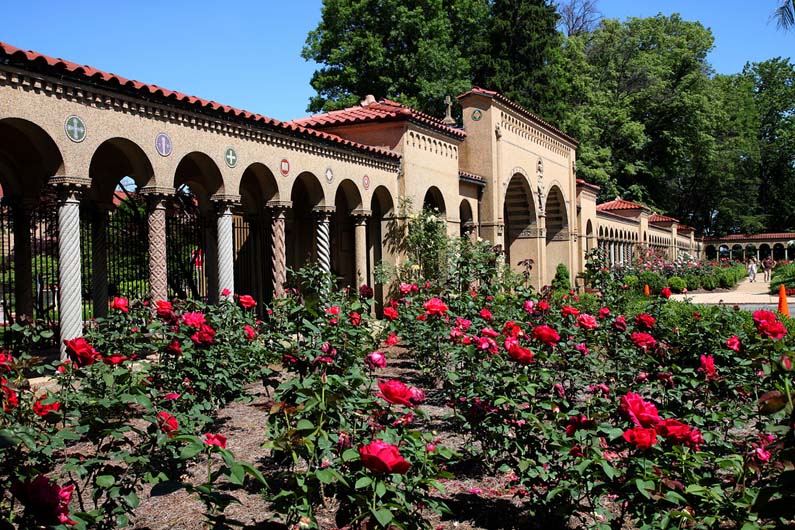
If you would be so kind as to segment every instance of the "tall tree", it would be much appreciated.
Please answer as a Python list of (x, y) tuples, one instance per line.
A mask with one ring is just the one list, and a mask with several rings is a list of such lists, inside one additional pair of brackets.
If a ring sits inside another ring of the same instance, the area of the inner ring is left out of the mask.
[(549, 0), (492, 0), (488, 23), (487, 47), (473, 61), (474, 84), (496, 90), (512, 100), (552, 121), (557, 121), (563, 113), (563, 103), (558, 96), (560, 79), (559, 70), (561, 66), (559, 56), (562, 39), (557, 29), (558, 17), (555, 7)]
[(557, 3), (557, 9), (560, 16), (560, 24), (564, 32), (567, 36), (580, 35), (592, 33), (596, 29), (601, 18), (601, 14), (598, 9), (596, 0), (563, 0)]
[(776, 19), (778, 27), (785, 30), (795, 28), (795, 0), (780, 0), (781, 4), (774, 12), (772, 16)]
[(317, 28), (309, 33), (302, 55), (306, 59), (320, 63), (321, 67), (314, 73), (310, 82), (317, 93), (310, 101), (308, 110), (315, 111), (338, 109), (355, 104), (366, 94), (390, 97), (409, 105), (436, 114), (442, 114), (444, 95), (463, 92), (470, 87), (470, 63), (459, 47), (462, 31), (477, 27), (486, 6), (485, 0), (324, 0), (321, 20)]

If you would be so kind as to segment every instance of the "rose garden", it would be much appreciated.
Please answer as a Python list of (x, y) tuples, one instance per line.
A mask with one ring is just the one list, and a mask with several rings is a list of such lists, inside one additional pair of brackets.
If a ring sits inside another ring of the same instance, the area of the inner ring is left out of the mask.
[[(402, 267), (381, 274), (392, 288), (391, 302), (376, 308), (370, 287), (341, 291), (313, 267), (294, 272), (288, 292), (274, 301), (260, 321), (253, 308), (260, 302), (244, 295), (212, 306), (195, 301), (114, 299), (107, 318), (92, 320), (84, 337), (67, 342), (69, 361), (50, 361), (32, 356), (40, 336), (35, 324), (19, 326), (17, 346), (1, 355), (2, 407), (0, 411), (0, 505), (10, 516), (2, 528), (157, 528), (147, 504), (178, 512), (184, 502), (202, 509), (197, 524), (210, 528), (715, 528), (777, 528), (792, 523), (794, 437), (791, 371), (795, 353), (788, 319), (768, 311), (747, 312), (731, 307), (707, 307), (669, 300), (670, 292), (719, 281), (732, 286), (743, 274), (735, 268), (687, 261), (669, 262), (648, 255), (621, 269), (607, 269), (594, 252), (584, 276), (585, 293), (570, 292), (564, 267), (551, 287), (537, 291), (502, 266), (499, 254), (485, 244), (426, 235), (416, 238)], [(232, 407), (255, 403), (246, 416), (255, 429), (243, 433), (220, 418)], [(511, 522), (486, 522), (477, 513), (503, 511)], [(256, 456), (234, 447), (259, 447)]]

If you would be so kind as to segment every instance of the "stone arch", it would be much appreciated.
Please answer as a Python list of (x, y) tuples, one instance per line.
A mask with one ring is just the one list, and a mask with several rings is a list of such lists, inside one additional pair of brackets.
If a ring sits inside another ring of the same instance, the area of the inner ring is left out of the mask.
[(463, 199), (459, 206), (460, 236), (464, 237), (468, 236), (474, 232), (474, 221), (472, 209), (467, 199)]
[(207, 212), (211, 209), (210, 199), (213, 195), (223, 193), (225, 188), (220, 170), (211, 157), (201, 152), (194, 151), (185, 155), (180, 161), (175, 172), (174, 183), (174, 189), (186, 188), (194, 195), (202, 212)]
[(0, 183), (5, 197), (14, 196), (23, 196), (34, 200), (40, 197), (42, 188), (51, 176), (65, 174), (64, 158), (52, 137), (35, 123), (19, 118), (0, 118)]
[(240, 183), (238, 192), (241, 197), (241, 207), (244, 212), (249, 213), (257, 213), (264, 208), (268, 201), (279, 201), (279, 194), (278, 183), (270, 169), (262, 163), (253, 163), (248, 166), (243, 173)]
[(507, 261), (514, 270), (520, 272), (525, 270), (524, 266), (519, 263), (530, 258), (536, 264), (540, 263), (539, 256), (539, 233), (532, 190), (526, 177), (517, 172), (512, 177), (506, 190), (503, 206), (504, 232), (504, 248)]
[(777, 261), (784, 260), (787, 258), (786, 249), (785, 245), (782, 243), (775, 243), (773, 247), (773, 259)]
[(336, 191), (334, 200), (335, 212), (332, 217), (331, 232), (331, 271), (342, 281), (342, 285), (358, 287), (355, 260), (355, 222), (352, 214), (353, 210), (362, 210), (362, 200), (361, 195), (355, 183), (349, 179), (344, 179), (339, 184)]
[(298, 175), (293, 184), (290, 197), (293, 206), (287, 212), (285, 223), (285, 235), (287, 266), (295, 270), (303, 266), (316, 256), (316, 235), (317, 215), (314, 209), (325, 206), (323, 189), (317, 177), (311, 173), (305, 172)]
[(424, 196), (423, 203), (423, 209), (436, 210), (444, 217), (446, 216), (446, 207), (443, 194), (436, 186), (429, 187)]
[(593, 223), (589, 218), (586, 223), (585, 236), (586, 234), (586, 250), (589, 251), (594, 248), (594, 243), (593, 238), (594, 234)]
[(717, 249), (715, 245), (710, 244), (706, 246), (705, 251), (706, 259), (709, 260), (713, 260), (717, 259), (717, 255), (718, 253)]
[(720, 244), (718, 248), (718, 258), (721, 259), (730, 259), (731, 255), (730, 251), (730, 247), (727, 244), (723, 243), (725, 244)]
[(549, 190), (546, 200), (545, 208), (546, 220), (546, 278), (551, 281), (555, 274), (558, 265), (563, 264), (570, 268), (571, 258), (571, 252), (568, 217), (563, 193), (558, 185), (553, 185)]
[(742, 260), (743, 258), (743, 246), (737, 243), (731, 246), (731, 258), (734, 260)]
[(772, 255), (772, 250), (769, 244), (765, 243), (764, 243), (759, 246), (760, 257), (763, 259), (767, 257)]
[(757, 251), (758, 249), (756, 244), (752, 243), (749, 243), (745, 245), (744, 252), (744, 256), (745, 258), (756, 257), (757, 255)]
[(90, 190), (82, 202), (83, 218), (82, 250), (87, 259), (83, 260), (84, 291), (90, 289), (94, 316), (100, 317), (106, 315), (109, 297), (120, 296), (141, 299), (148, 295), (148, 239), (146, 206), (144, 198), (137, 192), (139, 188), (153, 183), (154, 173), (150, 160), (139, 146), (128, 139), (117, 137), (106, 140), (99, 145), (92, 156), (89, 167)]

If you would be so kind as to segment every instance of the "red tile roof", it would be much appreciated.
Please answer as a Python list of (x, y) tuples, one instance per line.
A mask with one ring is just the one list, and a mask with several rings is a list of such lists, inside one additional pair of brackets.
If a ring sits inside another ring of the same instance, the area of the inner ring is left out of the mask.
[(733, 234), (720, 237), (705, 237), (704, 241), (724, 241), (747, 240), (788, 240), (795, 239), (795, 232), (791, 232), (787, 233), (772, 233), (750, 234)]
[(409, 120), (425, 125), (459, 139), (465, 138), (466, 134), (463, 130), (454, 128), (446, 125), (436, 118), (389, 99), (382, 99), (370, 103), (314, 115), (308, 117), (296, 119), (289, 122), (306, 127), (313, 128), (333, 127), (361, 123)]
[(477, 87), (474, 87), (470, 90), (457, 96), (459, 100), (471, 94), (476, 94), (492, 98), (500, 102), (524, 116), (537, 124), (562, 137), (572, 143), (578, 146), (579, 142), (576, 138), (570, 136), (553, 125), (534, 114), (518, 104), (514, 102), (498, 92)]
[(232, 118), (244, 119), (256, 125), (295, 134), (302, 137), (317, 139), (385, 157), (399, 159), (400, 155), (392, 151), (351, 141), (332, 134), (305, 128), (294, 123), (284, 122), (265, 116), (163, 88), (155, 85), (147, 84), (95, 69), (95, 68), (44, 55), (34, 51), (25, 51), (0, 41), (0, 60), (5, 56), (9, 61), (24, 63), (24, 66), (33, 66), (58, 74), (68, 73), (79, 78), (101, 84), (110, 89), (128, 89), (140, 96), (149, 98), (153, 97), (163, 100), (167, 103), (177, 103), (194, 108), (191, 110), (202, 110), (220, 113)]
[(657, 213), (652, 213), (654, 214), (650, 215), (648, 221), (651, 223), (666, 223), (679, 222), (679, 220), (671, 217), (665, 216), (661, 214)]
[(624, 210), (641, 209), (645, 209), (646, 207), (640, 204), (625, 200), (618, 197), (611, 201), (599, 204), (595, 207), (599, 211), (609, 211)]

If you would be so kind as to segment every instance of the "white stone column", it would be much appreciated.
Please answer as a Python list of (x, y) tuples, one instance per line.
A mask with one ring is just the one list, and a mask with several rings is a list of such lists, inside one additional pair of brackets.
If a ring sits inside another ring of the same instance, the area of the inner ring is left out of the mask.
[(373, 213), (369, 210), (355, 210), (351, 212), (354, 220), (355, 272), (357, 283), (354, 287), (358, 288), (362, 283), (370, 284), (367, 263), (367, 222)]
[(334, 206), (325, 206), (321, 207), (316, 207), (313, 211), (316, 213), (317, 225), (316, 246), (317, 250), (317, 259), (320, 266), (326, 272), (331, 272), (331, 251), (330, 230), (331, 216), (335, 211)]
[(80, 236), (80, 199), (83, 191), (90, 187), (90, 179), (72, 177), (53, 177), (50, 181), (58, 189), (58, 246), (59, 268), (59, 308), (60, 330), (60, 352), (62, 361), (66, 359), (66, 349), (63, 341), (73, 339), (82, 335), (83, 320), (82, 315), (81, 255)]
[[(211, 200), (216, 204), (217, 212), (217, 246), (216, 250), (217, 262), (217, 284), (218, 300), (231, 299), (234, 289), (234, 252), (232, 207), (240, 201), (240, 195), (214, 195)], [(229, 293), (226, 297), (222, 294), (225, 290)]]

